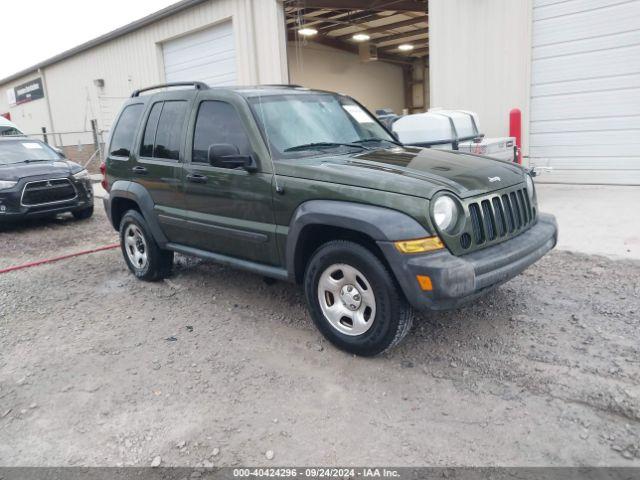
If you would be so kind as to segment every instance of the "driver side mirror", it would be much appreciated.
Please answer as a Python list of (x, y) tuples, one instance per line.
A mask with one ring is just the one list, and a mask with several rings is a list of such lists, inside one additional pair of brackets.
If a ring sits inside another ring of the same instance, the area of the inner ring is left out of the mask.
[(256, 170), (256, 165), (252, 156), (250, 155), (241, 155), (237, 146), (230, 144), (213, 144), (209, 146), (208, 153), (208, 160), (210, 165), (217, 167), (234, 169), (235, 168), (243, 168), (248, 171), (251, 172)]

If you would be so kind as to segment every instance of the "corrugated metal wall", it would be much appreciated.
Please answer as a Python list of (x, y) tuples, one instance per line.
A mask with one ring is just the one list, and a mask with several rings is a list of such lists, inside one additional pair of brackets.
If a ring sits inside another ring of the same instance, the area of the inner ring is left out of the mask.
[(552, 167), (553, 171), (542, 178), (547, 181), (582, 183), (605, 183), (640, 184), (640, 0), (622, 2), (618, 0), (535, 0), (533, 22), (533, 45), (531, 103), (531, 160), (533, 164)]
[[(108, 129), (123, 100), (135, 89), (164, 82), (164, 71), (162, 53), (162, 42), (228, 20), (232, 21), (237, 55), (238, 84), (275, 83), (287, 83), (286, 46), (282, 5), (276, 0), (210, 0), (118, 38), (45, 68), (48, 90), (55, 131), (74, 131), (89, 130), (91, 118), (98, 119), (100, 129)], [(0, 86), (0, 112), (10, 111), (15, 121), (29, 133), (36, 133), (42, 125), (52, 128), (47, 121), (45, 100), (8, 108), (5, 90), (36, 76), (30, 76)], [(91, 134), (64, 135), (64, 144), (91, 143)], [(104, 79), (103, 89), (93, 84), (96, 79)]]

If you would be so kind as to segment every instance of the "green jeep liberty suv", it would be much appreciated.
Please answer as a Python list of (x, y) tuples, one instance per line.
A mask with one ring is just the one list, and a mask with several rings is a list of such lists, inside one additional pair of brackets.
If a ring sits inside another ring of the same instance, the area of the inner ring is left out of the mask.
[[(517, 165), (469, 154), (403, 146), (359, 103), (344, 95), (292, 86), (210, 88), (198, 81), (160, 86), (134, 92), (119, 114), (109, 142), (103, 183), (109, 194), (104, 203), (112, 225), (120, 234), (123, 256), (130, 270), (141, 280), (157, 280), (170, 273), (174, 252), (201, 257), (272, 278), (303, 284), (312, 319), (325, 337), (339, 348), (359, 355), (374, 356), (397, 344), (411, 328), (413, 309), (438, 310), (455, 308), (519, 274), (556, 245), (557, 227), (554, 217), (538, 213), (534, 184), (528, 171)], [(170, 88), (143, 96), (141, 92), (185, 85), (193, 88)]]

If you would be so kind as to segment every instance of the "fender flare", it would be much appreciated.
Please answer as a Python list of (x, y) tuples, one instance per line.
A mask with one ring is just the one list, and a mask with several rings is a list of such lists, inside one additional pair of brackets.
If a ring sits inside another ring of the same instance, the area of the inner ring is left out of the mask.
[(310, 200), (297, 207), (290, 221), (285, 250), (285, 260), (289, 279), (296, 279), (296, 255), (299, 248), (299, 239), (306, 226), (313, 225), (323, 225), (355, 231), (366, 235), (376, 242), (388, 242), (425, 237), (433, 235), (423, 226), (407, 214), (388, 208), (351, 202), (327, 200)]
[[(155, 240), (161, 248), (167, 244), (168, 240), (161, 228), (154, 210), (155, 204), (148, 191), (141, 185), (135, 182), (120, 180), (113, 184), (109, 193), (108, 208), (109, 219), (113, 218), (112, 211), (114, 200), (118, 198), (122, 198), (134, 201), (138, 206), (142, 215), (147, 223)], [(119, 226), (114, 225), (114, 228), (119, 229)]]

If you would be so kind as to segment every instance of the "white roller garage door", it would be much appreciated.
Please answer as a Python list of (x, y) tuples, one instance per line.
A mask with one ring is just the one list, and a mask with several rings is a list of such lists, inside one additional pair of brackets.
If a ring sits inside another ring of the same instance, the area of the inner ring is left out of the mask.
[(553, 167), (553, 172), (540, 178), (549, 181), (585, 183), (640, 184), (640, 0), (534, 0), (530, 140), (531, 164)]
[(210, 85), (232, 85), (236, 83), (236, 58), (232, 22), (222, 24), (168, 41), (163, 44), (163, 52), (166, 82), (191, 81), (202, 81)]

